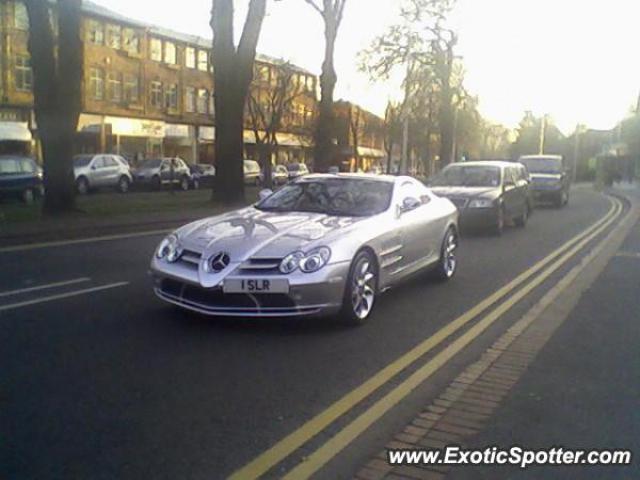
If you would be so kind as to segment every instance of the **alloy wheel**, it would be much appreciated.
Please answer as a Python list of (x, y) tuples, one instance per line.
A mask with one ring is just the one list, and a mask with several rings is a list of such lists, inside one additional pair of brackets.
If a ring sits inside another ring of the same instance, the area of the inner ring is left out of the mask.
[(351, 297), (353, 311), (356, 317), (363, 321), (368, 316), (372, 310), (375, 299), (376, 278), (375, 269), (370, 259), (366, 258), (362, 258), (358, 263), (355, 268), (352, 282)]
[(456, 235), (452, 232), (449, 232), (446, 238), (443, 251), (443, 272), (447, 278), (451, 278), (454, 274), (456, 270), (457, 264), (456, 252), (458, 244)]

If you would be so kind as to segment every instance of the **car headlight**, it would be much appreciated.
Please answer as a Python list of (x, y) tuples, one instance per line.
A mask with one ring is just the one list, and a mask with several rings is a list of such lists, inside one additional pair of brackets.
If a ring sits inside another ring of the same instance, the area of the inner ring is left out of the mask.
[(470, 208), (490, 208), (494, 205), (492, 200), (484, 199), (473, 199), (475, 200), (471, 200), (468, 206)]
[(300, 270), (306, 273), (311, 273), (319, 270), (325, 266), (329, 260), (331, 255), (331, 250), (327, 247), (320, 247), (309, 252), (300, 262)]
[(156, 251), (156, 258), (165, 260), (171, 263), (177, 261), (180, 256), (181, 252), (179, 245), (177, 236), (172, 234), (167, 237), (161, 242)]
[(331, 250), (327, 247), (319, 247), (307, 253), (299, 252), (293, 252), (285, 257), (280, 264), (279, 269), (281, 273), (286, 274), (292, 273), (298, 268), (305, 273), (312, 273), (317, 271), (324, 267), (329, 261), (331, 254)]
[(285, 257), (281, 262), (279, 266), (280, 273), (287, 274), (294, 272), (299, 266), (301, 261), (304, 257), (304, 252), (293, 252)]

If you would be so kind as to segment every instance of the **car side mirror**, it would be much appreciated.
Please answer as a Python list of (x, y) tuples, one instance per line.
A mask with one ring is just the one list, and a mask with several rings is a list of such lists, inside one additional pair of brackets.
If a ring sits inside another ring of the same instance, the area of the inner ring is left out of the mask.
[(422, 204), (420, 200), (414, 197), (406, 197), (401, 204), (399, 209), (399, 213), (402, 214), (419, 208)]
[(270, 189), (262, 189), (259, 193), (259, 200), (262, 201), (264, 200), (273, 194), (273, 191)]

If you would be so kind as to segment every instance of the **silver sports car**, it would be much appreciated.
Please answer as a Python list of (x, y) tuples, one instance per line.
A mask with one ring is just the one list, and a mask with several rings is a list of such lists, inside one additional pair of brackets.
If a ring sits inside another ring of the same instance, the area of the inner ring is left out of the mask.
[(344, 320), (353, 323), (361, 323), (370, 316), (378, 294), (414, 272), (429, 267), (442, 279), (450, 279), (457, 269), (456, 251), (458, 244), (457, 209), (449, 200), (435, 196), (421, 183), (410, 177), (355, 174), (306, 175), (274, 193), (268, 192), (253, 206), (191, 223), (178, 229), (160, 243), (151, 262), (156, 294), (165, 301), (211, 316), (274, 317), (340, 313)]

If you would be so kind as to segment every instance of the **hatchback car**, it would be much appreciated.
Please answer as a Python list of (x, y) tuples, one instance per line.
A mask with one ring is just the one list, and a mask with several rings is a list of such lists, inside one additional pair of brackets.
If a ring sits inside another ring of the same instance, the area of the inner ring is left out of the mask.
[(245, 159), (243, 162), (243, 167), (244, 181), (246, 185), (254, 185), (259, 186), (261, 181), (261, 170), (259, 164), (255, 160)]
[(288, 175), (290, 180), (301, 177), (310, 173), (308, 168), (306, 164), (302, 163), (293, 163), (288, 165), (287, 164)]
[(77, 191), (81, 194), (87, 194), (90, 190), (100, 188), (114, 188), (123, 193), (128, 192), (133, 181), (133, 179), (128, 162), (118, 155), (106, 154), (82, 154), (74, 157), (73, 162), (74, 173)]
[(179, 186), (181, 190), (187, 191), (192, 184), (192, 178), (190, 170), (186, 163), (180, 157), (166, 157), (157, 159), (149, 159), (144, 161), (137, 170), (135, 179), (138, 184), (149, 186), (155, 189), (160, 189), (162, 186), (174, 184)]
[(178, 229), (159, 244), (151, 262), (156, 294), (165, 301), (203, 314), (238, 317), (277, 317), (340, 313), (347, 322), (357, 324), (366, 320), (372, 312), (379, 294), (413, 273), (431, 267), (442, 280), (452, 279), (457, 267), (457, 210), (449, 200), (435, 196), (421, 183), (409, 177), (342, 174), (338, 175), (311, 175), (289, 183), (253, 206), (195, 222)]
[(192, 187), (196, 189), (202, 187), (209, 187), (213, 186), (215, 179), (216, 171), (214, 166), (209, 164), (189, 164), (189, 168), (191, 175), (191, 183)]
[(506, 223), (512, 222), (519, 226), (525, 226), (532, 209), (526, 170), (516, 163), (497, 161), (484, 161), (450, 164), (427, 183), (435, 194), (450, 199), (460, 211), (460, 223), (462, 228), (466, 227), (475, 228), (479, 227), (491, 229), (496, 234), (501, 234)]
[(35, 199), (43, 194), (43, 181), (42, 172), (34, 160), (28, 157), (8, 155), (0, 156), (0, 197), (5, 198), (12, 197), (21, 199), (25, 204), (31, 204)]
[(569, 200), (569, 196), (571, 180), (562, 156), (556, 155), (529, 155), (520, 157), (519, 162), (527, 167), (531, 181), (531, 188), (533, 199), (542, 202), (547, 201), (552, 202), (556, 207), (561, 207), (567, 204)]
[[(289, 178), (287, 168), (283, 165), (278, 164), (272, 167), (271, 173), (272, 181), (272, 185), (281, 185), (286, 184)], [(265, 184), (264, 183), (264, 171), (261, 171), (260, 175), (261, 183)]]

